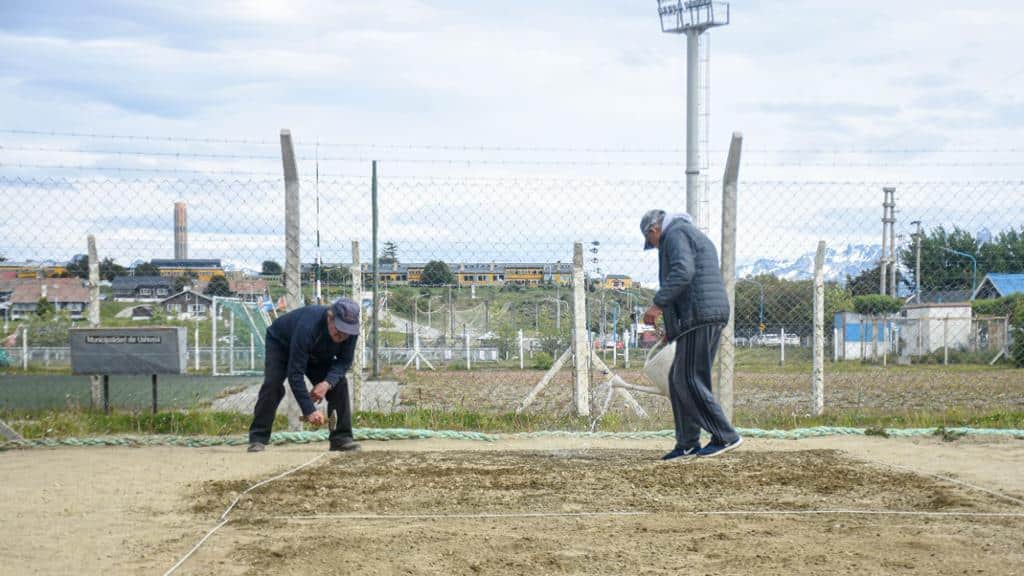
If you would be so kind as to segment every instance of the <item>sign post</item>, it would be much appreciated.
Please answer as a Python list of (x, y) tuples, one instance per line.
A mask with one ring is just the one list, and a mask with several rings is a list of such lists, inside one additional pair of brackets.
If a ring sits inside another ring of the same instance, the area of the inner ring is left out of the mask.
[(187, 363), (186, 329), (181, 327), (158, 327), (154, 328), (82, 328), (70, 330), (72, 374), (102, 376), (104, 412), (109, 412), (109, 376), (114, 375), (150, 375), (152, 386), (152, 408), (154, 415), (158, 410), (158, 374), (185, 374)]

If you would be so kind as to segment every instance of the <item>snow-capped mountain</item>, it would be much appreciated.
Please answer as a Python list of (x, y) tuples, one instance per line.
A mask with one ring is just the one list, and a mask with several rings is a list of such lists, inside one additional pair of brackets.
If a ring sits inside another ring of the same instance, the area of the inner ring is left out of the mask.
[[(839, 250), (831, 248), (826, 249), (824, 272), (826, 280), (844, 282), (847, 276), (854, 277), (866, 269), (877, 266), (882, 251), (880, 245), (854, 245), (850, 244)], [(766, 274), (790, 280), (813, 278), (815, 252), (808, 252), (795, 259), (761, 258), (749, 263), (737, 267), (737, 277), (741, 278)]]

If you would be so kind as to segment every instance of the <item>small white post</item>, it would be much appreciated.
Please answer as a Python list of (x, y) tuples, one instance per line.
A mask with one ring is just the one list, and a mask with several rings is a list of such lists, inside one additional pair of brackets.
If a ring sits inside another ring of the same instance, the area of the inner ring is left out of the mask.
[(194, 362), (194, 369), (197, 373), (200, 368), (200, 342), (199, 329), (198, 312), (193, 312), (197, 314), (197, 318), (195, 323), (194, 334), (194, 349), (195, 353)]
[(524, 342), (523, 331), (520, 329), (518, 332), (519, 353), (519, 357), (520, 369), (523, 370), (524, 368)]
[(948, 316), (943, 318), (943, 341), (944, 361), (944, 365), (948, 365), (949, 356), (948, 349), (948, 320), (949, 320)]
[(217, 353), (217, 337), (218, 329), (217, 325), (218, 321), (217, 296), (213, 296), (211, 304), (211, 371), (213, 376), (218, 376), (217, 369), (218, 362)]
[(250, 329), (249, 338), (249, 349), (250, 367), (250, 371), (255, 371), (255, 352), (254, 335)]
[(229, 374), (233, 375), (235, 372), (235, 313), (233, 307), (229, 312)]
[(28, 328), (27, 324), (22, 326), (22, 367), (25, 372), (28, 368)]
[(414, 332), (414, 353), (416, 370), (419, 371), (421, 367), (420, 358), (420, 341), (418, 332)]
[(780, 327), (780, 365), (785, 365), (785, 337), (786, 335), (784, 327)]
[[(614, 334), (613, 330), (613, 361), (612, 365), (613, 367), (617, 367), (617, 361), (618, 357), (617, 350), (617, 342), (615, 342)], [(614, 326), (613, 329), (614, 330)]]
[(624, 364), (627, 369), (630, 367), (630, 344), (628, 336), (628, 331), (624, 329), (623, 333), (624, 351)]
[(464, 323), (464, 330), (463, 328), (465, 345), (466, 365), (467, 372), (471, 369), (471, 360), (470, 353), (471, 355), (470, 346), (470, 342), (467, 328), (465, 324)]

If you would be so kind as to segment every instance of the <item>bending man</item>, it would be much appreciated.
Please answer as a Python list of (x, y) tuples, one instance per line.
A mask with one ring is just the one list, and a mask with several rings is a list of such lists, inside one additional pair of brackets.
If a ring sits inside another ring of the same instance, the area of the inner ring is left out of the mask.
[[(324, 424), (324, 415), (315, 409), (315, 404), (326, 398), (332, 426), (329, 436), (331, 451), (357, 450), (360, 446), (353, 441), (347, 375), (353, 361), (359, 332), (359, 306), (350, 299), (340, 298), (330, 306), (309, 305), (279, 317), (267, 330), (264, 381), (260, 389), (249, 434), (249, 452), (262, 452), (268, 443), (277, 409), (285, 394), (283, 382), (287, 380), (306, 421), (317, 426)], [(304, 377), (315, 383), (311, 393), (307, 391)]]

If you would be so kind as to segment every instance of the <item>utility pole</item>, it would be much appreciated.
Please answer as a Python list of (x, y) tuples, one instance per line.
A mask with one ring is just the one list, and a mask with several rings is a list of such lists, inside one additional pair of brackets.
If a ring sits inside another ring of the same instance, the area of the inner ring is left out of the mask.
[(890, 284), (890, 296), (894, 298), (897, 297), (897, 274), (896, 235), (895, 231), (896, 215), (895, 187), (886, 188), (889, 196), (888, 200), (889, 206), (889, 238), (890, 246), (889, 250)]
[(922, 232), (922, 224), (920, 220), (911, 222), (912, 225), (916, 225), (917, 229), (915, 235), (915, 294), (916, 302), (920, 304), (921, 300), (922, 285), (921, 278), (921, 246), (923, 237)]

